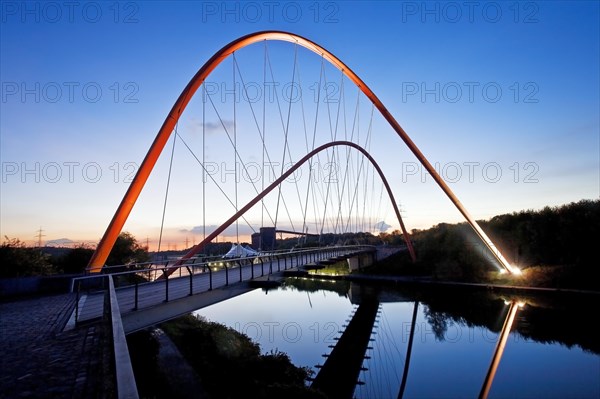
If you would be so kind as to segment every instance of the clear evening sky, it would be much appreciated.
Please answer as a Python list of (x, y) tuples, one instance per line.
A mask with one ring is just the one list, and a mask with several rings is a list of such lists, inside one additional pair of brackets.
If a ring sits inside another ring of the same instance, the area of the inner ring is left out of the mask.
[[(3, 237), (18, 238), (31, 244), (40, 226), (46, 242), (61, 239), (96, 242), (103, 233), (127, 187), (127, 177), (142, 160), (169, 110), (194, 73), (221, 47), (240, 36), (260, 30), (286, 30), (315, 41), (340, 58), (370, 86), (433, 164), (438, 162), (453, 190), (478, 220), (498, 214), (599, 198), (600, 192), (600, 9), (598, 1), (476, 2), (349, 1), (323, 2), (38, 2), (1, 1), (0, 68), (1, 81), (0, 150), (2, 167), (0, 231)], [(408, 228), (426, 228), (436, 223), (462, 221), (460, 214), (422, 172), (391, 130), (380, 133), (390, 136), (386, 152), (378, 155), (402, 205)], [(160, 222), (160, 212), (125, 227), (140, 238), (155, 240)], [(175, 220), (169, 231), (180, 246), (199, 220)], [(210, 224), (226, 219), (231, 212), (212, 209)]]

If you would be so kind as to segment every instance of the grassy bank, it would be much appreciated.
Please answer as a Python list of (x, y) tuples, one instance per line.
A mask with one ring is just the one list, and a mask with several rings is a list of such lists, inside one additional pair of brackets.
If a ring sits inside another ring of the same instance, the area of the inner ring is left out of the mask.
[(263, 355), (258, 345), (254, 343), (246, 336), (221, 324), (207, 321), (192, 314), (164, 323), (159, 326), (169, 337), (199, 377), (203, 392), (186, 392), (178, 395), (177, 390), (170, 386), (167, 376), (173, 370), (164, 370), (158, 359), (159, 343), (155, 334), (147, 330), (132, 334), (127, 337), (140, 397), (162, 398), (185, 397), (237, 398), (290, 398), (294, 399), (325, 398), (318, 392), (307, 387), (306, 383), (313, 372), (309, 369), (294, 366), (284, 352), (273, 351)]
[(251, 341), (248, 337), (226, 326), (189, 315), (164, 323), (160, 326), (169, 336), (190, 364), (197, 372), (205, 389), (211, 397), (220, 398), (320, 398), (318, 393), (306, 387), (305, 383), (312, 373), (310, 369), (297, 367), (292, 364), (287, 354), (275, 351), (262, 355), (259, 346)]

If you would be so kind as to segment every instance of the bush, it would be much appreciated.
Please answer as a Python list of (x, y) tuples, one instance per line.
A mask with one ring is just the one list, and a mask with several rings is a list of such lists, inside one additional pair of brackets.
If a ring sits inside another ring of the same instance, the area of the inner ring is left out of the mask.
[(79, 246), (69, 250), (64, 255), (60, 256), (56, 259), (53, 259), (53, 263), (56, 269), (57, 270), (68, 274), (83, 273), (89, 262), (94, 252), (95, 251), (84, 244), (80, 244)]
[(55, 272), (53, 267), (49, 260), (49, 255), (42, 253), (40, 249), (26, 247), (24, 243), (17, 239), (11, 239), (5, 236), (5, 240), (0, 247), (0, 277), (6, 278), (49, 275)]

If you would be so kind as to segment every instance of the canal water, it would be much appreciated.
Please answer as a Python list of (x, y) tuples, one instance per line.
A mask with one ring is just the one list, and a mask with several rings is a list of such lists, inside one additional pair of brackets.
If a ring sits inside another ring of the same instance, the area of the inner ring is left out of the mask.
[[(508, 296), (501, 293), (447, 289), (402, 288), (386, 286), (360, 285), (337, 281), (298, 279), (288, 279), (281, 288), (266, 290), (256, 290), (195, 312), (209, 320), (221, 323), (247, 335), (261, 346), (262, 352), (279, 351), (287, 353), (294, 364), (312, 369), (315, 376), (339, 360), (351, 370), (345, 372), (347, 381), (334, 381), (337, 385), (352, 384), (354, 398), (473, 398), (485, 393), (490, 398), (600, 398), (600, 334), (591, 324), (595, 317), (598, 301), (597, 297), (538, 296)], [(346, 356), (360, 358), (359, 367), (350, 366)], [(348, 345), (350, 334), (354, 340)]]

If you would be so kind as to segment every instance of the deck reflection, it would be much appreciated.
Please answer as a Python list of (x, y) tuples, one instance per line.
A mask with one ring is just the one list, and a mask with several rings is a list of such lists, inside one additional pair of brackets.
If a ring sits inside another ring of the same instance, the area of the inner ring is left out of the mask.
[(450, 323), (482, 327), (498, 334), (494, 349), (489, 355), (491, 360), (484, 376), (480, 381), (479, 398), (487, 398), (491, 389), (511, 333), (516, 334), (528, 340), (544, 343), (552, 342), (569, 347), (576, 345), (589, 352), (598, 354), (598, 341), (588, 329), (565, 329), (560, 327), (585, 313), (582, 308), (580, 299), (537, 296), (508, 296), (492, 292), (425, 292), (360, 285), (344, 282), (321, 284), (314, 281), (303, 281), (297, 279), (288, 281), (288, 285), (301, 290), (330, 290), (342, 295), (344, 291), (351, 302), (359, 306), (349, 323), (314, 380), (313, 387), (319, 388), (330, 397), (343, 398), (356, 397), (355, 388), (364, 382), (358, 381), (360, 370), (368, 370), (359, 360), (365, 357), (370, 335), (373, 331), (377, 306), (381, 303), (413, 302), (413, 309), (408, 340), (405, 347), (405, 355), (397, 393), (397, 398), (403, 398), (410, 383), (410, 367), (420, 302), (424, 307), (423, 312), (437, 339), (443, 340)]

